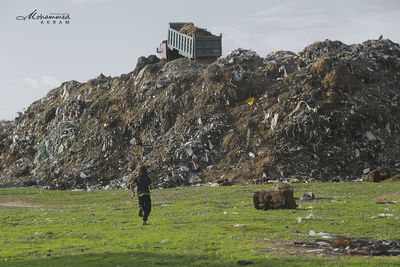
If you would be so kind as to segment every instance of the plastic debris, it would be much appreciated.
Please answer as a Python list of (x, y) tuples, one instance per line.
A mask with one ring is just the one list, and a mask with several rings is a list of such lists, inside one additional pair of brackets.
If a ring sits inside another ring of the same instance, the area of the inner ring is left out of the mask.
[(390, 213), (382, 213), (378, 214), (378, 216), (369, 217), (372, 219), (378, 219), (382, 218), (393, 217), (394, 215)]
[(308, 248), (312, 248), (306, 252), (310, 253), (321, 253), (331, 255), (336, 255), (340, 254), (345, 255), (354, 255), (361, 256), (359, 255), (370, 256), (396, 256), (400, 255), (400, 244), (399, 240), (393, 240), (381, 239), (377, 240), (368, 238), (355, 238), (339, 236), (333, 236), (329, 239), (320, 239), (310, 240), (303, 242), (294, 241), (294, 246), (299, 247)]
[(253, 104), (255, 100), (255, 98), (253, 97), (249, 98), (246, 100), (246, 104), (247, 102), (250, 106), (253, 105)]
[(236, 224), (231, 226), (235, 227), (244, 227), (247, 225), (243, 224)]
[(322, 236), (322, 238), (324, 238), (328, 239), (333, 238), (330, 233), (322, 232), (317, 232), (313, 230), (310, 230), (309, 233), (310, 236)]
[(308, 193), (304, 193), (304, 194), (301, 198), (300, 196), (300, 200), (311, 200), (315, 199), (315, 195), (311, 192), (306, 192)]
[(322, 219), (317, 217), (311, 212), (310, 213), (310, 214), (305, 217), (297, 217), (297, 222), (300, 223), (304, 220), (313, 220)]

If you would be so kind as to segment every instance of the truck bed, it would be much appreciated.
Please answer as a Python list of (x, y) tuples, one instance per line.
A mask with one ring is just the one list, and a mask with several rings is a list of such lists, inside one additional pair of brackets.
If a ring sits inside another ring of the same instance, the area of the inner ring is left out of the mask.
[(181, 32), (180, 31), (183, 26), (187, 25), (187, 23), (171, 23), (168, 32), (167, 45), (169, 49), (178, 51), (179, 54), (186, 57), (191, 59), (206, 58), (219, 58), (222, 54), (222, 35), (218, 36), (213, 35), (205, 30), (203, 29), (197, 28), (201, 34), (196, 34), (195, 30), (192, 35), (188, 35)]

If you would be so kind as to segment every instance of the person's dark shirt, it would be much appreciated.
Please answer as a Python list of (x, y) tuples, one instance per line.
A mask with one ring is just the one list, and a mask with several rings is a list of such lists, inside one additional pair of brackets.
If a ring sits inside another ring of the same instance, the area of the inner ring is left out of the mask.
[(144, 194), (148, 194), (150, 193), (149, 188), (149, 184), (150, 186), (151, 182), (150, 178), (146, 175), (142, 176), (139, 176), (134, 179), (134, 181), (137, 185), (137, 194), (140, 195)]

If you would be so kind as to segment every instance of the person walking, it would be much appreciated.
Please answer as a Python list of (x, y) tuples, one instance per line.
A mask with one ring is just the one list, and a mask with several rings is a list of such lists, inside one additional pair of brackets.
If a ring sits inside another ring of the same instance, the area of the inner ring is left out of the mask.
[(135, 187), (137, 188), (137, 192), (139, 205), (139, 216), (144, 218), (142, 224), (144, 225), (148, 225), (147, 221), (149, 215), (151, 211), (151, 205), (150, 190), (152, 189), (152, 185), (151, 180), (147, 174), (147, 168), (146, 166), (142, 166), (139, 168), (139, 172), (137, 177), (133, 179), (130, 183), (131, 197), (134, 198), (135, 194)]

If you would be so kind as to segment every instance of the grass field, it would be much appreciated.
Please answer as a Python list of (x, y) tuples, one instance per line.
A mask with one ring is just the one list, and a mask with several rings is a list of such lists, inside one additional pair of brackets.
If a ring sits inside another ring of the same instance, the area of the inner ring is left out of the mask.
[[(331, 255), (320, 253), (308, 253), (306, 248), (295, 247), (294, 242), (317, 238), (309, 235), (310, 230), (353, 237), (367, 237), (377, 239), (400, 239), (399, 218), (400, 214), (400, 183), (317, 183), (313, 184), (293, 184), (296, 199), (306, 192), (312, 192), (321, 198), (311, 201), (295, 200), (299, 206), (296, 210), (281, 210), (263, 211), (254, 209), (252, 203), (253, 190), (269, 188), (273, 185), (257, 186), (203, 187), (152, 190), (153, 207), (148, 226), (142, 226), (138, 213), (137, 199), (130, 199), (129, 191), (121, 190), (93, 191), (49, 191), (37, 189), (0, 189), (0, 266), (238, 266), (238, 261), (246, 261), (254, 266), (400, 266), (400, 256), (388, 256), (384, 257)], [(311, 220), (304, 219), (299, 223), (297, 217), (308, 217), (311, 211), (314, 215)], [(388, 201), (399, 202), (394, 204), (377, 204), (376, 201)], [(370, 218), (383, 213), (391, 216), (375, 219)]]

